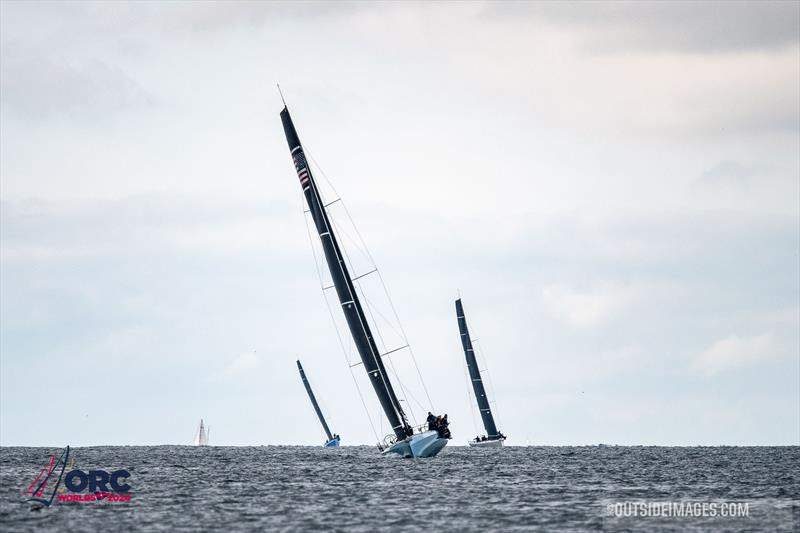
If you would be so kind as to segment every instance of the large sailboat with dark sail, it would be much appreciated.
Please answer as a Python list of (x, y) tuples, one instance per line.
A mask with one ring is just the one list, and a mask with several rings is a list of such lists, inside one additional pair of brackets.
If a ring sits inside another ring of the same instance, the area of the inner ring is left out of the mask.
[(307, 162), (305, 153), (286, 105), (280, 113), (284, 131), (290, 152), (305, 200), (320, 242), (337, 297), (351, 336), (365, 371), (393, 433), (387, 436), (377, 447), (385, 454), (396, 454), (406, 457), (433, 457), (445, 447), (449, 433), (446, 427), (433, 429), (434, 424), (413, 428), (397, 395), (383, 360), (384, 354), (380, 353), (371, 326), (355, 287), (353, 278), (329, 217), (328, 208), (324, 203), (316, 181)]
[(300, 375), (302, 381), (317, 416), (327, 436), (327, 440), (324, 445), (325, 448), (334, 448), (339, 447), (340, 442), (340, 438), (338, 434), (332, 434), (319, 406), (315, 396), (302, 366), (301, 362), (297, 359), (297, 365)]
[(469, 441), (469, 447), (501, 447), (506, 437), (497, 428), (483, 382), (480, 369), (478, 365), (466, 321), (461, 299), (455, 301), (456, 312), (460, 335), (470, 379), (486, 434)]

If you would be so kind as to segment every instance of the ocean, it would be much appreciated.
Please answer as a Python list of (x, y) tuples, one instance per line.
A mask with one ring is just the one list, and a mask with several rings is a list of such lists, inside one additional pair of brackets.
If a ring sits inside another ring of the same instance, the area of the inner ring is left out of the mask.
[[(381, 456), (374, 447), (358, 446), (335, 449), (292, 446), (231, 447), (143, 446), (71, 448), (75, 463), (66, 471), (127, 470), (130, 501), (57, 501), (36, 511), (23, 493), (56, 450), (47, 448), (0, 447), (0, 531), (352, 531), (356, 532), (429, 530), (445, 531), (800, 531), (800, 447), (506, 447), (495, 451), (449, 446), (437, 457), (423, 460)], [(80, 474), (71, 482), (80, 484)]]

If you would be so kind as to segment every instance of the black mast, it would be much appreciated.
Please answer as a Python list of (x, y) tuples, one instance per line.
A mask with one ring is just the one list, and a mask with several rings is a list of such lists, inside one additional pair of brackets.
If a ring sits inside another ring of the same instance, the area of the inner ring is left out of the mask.
[(330, 431), (328, 426), (319, 406), (311, 387), (307, 379), (300, 361), (297, 359), (297, 366), (302, 380), (310, 400), (321, 423), (329, 441), (333, 440), (333, 436)]
[(402, 439), (412, 433), (405, 414), (391, 384), (350, 275), (320, 196), (316, 183), (307, 164), (303, 149), (287, 108), (285, 106), (280, 114), (287, 141), (306, 201), (322, 244), (327, 264), (346, 320), (362, 362), (387, 418), (397, 438)]
[(487, 435), (490, 440), (495, 440), (499, 438), (498, 432), (490, 408), (488, 400), (474, 353), (460, 297), (455, 302), (457, 318), (463, 347), (471, 381), (477, 401), (480, 413)]

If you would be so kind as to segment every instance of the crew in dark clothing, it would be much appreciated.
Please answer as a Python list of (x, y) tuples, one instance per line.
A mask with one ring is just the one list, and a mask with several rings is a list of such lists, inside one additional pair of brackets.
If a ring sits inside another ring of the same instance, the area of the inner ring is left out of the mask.
[(441, 422), (441, 426), (440, 435), (442, 438), (451, 439), (451, 434), (449, 428), (449, 422), (447, 418), (449, 415), (445, 414)]
[(435, 430), (436, 428), (436, 416), (435, 416), (430, 412), (428, 412), (427, 421), (426, 419), (428, 426), (428, 430)]

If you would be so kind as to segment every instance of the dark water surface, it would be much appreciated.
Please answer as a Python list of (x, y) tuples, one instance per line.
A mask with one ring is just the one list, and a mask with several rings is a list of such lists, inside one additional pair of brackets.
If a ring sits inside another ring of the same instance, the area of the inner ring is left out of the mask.
[[(420, 528), (443, 531), (551, 531), (555, 530), (648, 531), (800, 531), (800, 447), (707, 447), (685, 448), (643, 447), (509, 447), (499, 450), (481, 450), (449, 446), (437, 458), (413, 460), (381, 457), (373, 447), (347, 447), (331, 450), (307, 447), (213, 447), (160, 446), (72, 448), (76, 469), (130, 470), (131, 502), (56, 502), (50, 507), (34, 512), (22, 493), (57, 449), (0, 447), (0, 531), (319, 531), (408, 531)], [(626, 502), (747, 503), (748, 517), (617, 517), (609, 514), (609, 506)]]

